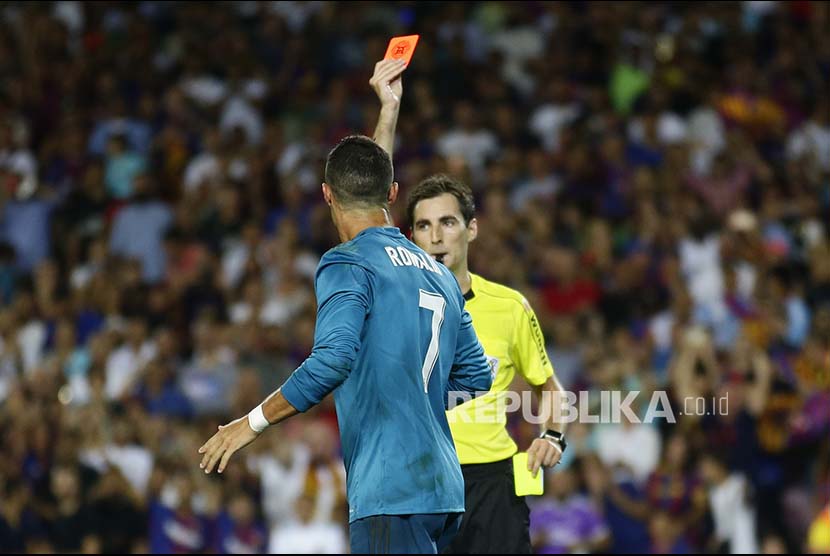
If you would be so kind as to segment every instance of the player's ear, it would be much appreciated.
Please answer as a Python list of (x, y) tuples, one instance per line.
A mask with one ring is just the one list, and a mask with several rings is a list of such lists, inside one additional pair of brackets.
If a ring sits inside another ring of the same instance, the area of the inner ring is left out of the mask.
[(393, 182), (390, 187), (387, 198), (388, 204), (391, 205), (396, 201), (399, 191), (399, 185), (397, 182)]
[(322, 189), (323, 197), (327, 205), (330, 206), (332, 205), (332, 199), (333, 197), (330, 186), (324, 182), (322, 185)]
[(468, 242), (474, 241), (477, 236), (477, 220), (473, 217), (467, 225), (468, 233)]

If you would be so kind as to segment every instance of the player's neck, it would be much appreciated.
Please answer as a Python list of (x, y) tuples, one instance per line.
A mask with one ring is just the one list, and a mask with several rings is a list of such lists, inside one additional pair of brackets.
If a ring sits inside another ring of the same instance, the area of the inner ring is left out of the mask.
[(347, 242), (354, 238), (361, 232), (369, 228), (374, 227), (393, 226), (394, 224), (387, 208), (374, 208), (366, 210), (358, 210), (342, 211), (336, 221), (336, 225), (341, 242)]

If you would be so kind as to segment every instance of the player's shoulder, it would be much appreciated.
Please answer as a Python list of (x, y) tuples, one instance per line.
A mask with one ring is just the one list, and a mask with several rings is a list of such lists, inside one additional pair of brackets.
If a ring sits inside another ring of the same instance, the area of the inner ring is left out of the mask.
[(360, 251), (359, 246), (351, 242), (346, 242), (335, 246), (326, 251), (321, 259), (321, 262), (353, 262), (362, 261), (364, 257)]
[(472, 285), (474, 293), (478, 297), (482, 297), (492, 303), (496, 303), (517, 312), (521, 311), (530, 312), (532, 308), (523, 294), (517, 290), (502, 284), (488, 280), (478, 275), (470, 273), (474, 284)]
[(342, 263), (363, 265), (365, 262), (365, 257), (356, 245), (351, 245), (348, 243), (342, 243), (326, 251), (320, 260), (320, 266)]
[(338, 245), (328, 250), (320, 259), (317, 269), (318, 277), (324, 270), (335, 271), (338, 267), (347, 268), (343, 265), (351, 265), (359, 267), (372, 274), (372, 268), (366, 256), (357, 245), (349, 242)]

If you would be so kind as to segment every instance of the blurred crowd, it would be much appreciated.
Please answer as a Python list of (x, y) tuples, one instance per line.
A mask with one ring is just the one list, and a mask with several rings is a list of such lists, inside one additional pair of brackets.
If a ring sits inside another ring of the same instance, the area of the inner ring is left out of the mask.
[[(449, 172), (469, 182), (476, 193), (480, 234), (471, 248), (472, 271), (525, 292), (540, 318), (558, 378), (572, 391), (640, 392), (631, 407), (642, 419), (654, 391), (667, 391), (677, 422), (571, 424), (566, 460), (546, 477), (546, 495), (531, 499), (531, 536), (537, 552), (830, 552), (830, 83), (830, 6), (822, 2), (563, 3), (279, 2), (64, 2), (0, 4), (0, 453), (0, 552), (342, 552), (348, 549), (343, 468), (332, 401), (269, 432), (236, 458), (221, 477), (199, 473), (197, 449), (218, 425), (245, 413), (284, 380), (311, 350), (315, 313), (313, 278), (318, 259), (338, 240), (319, 192), (326, 153), (343, 135), (372, 133), (379, 106), (367, 82), (391, 35), (418, 32), (422, 38), (405, 78), (394, 168), (403, 192), (432, 172)], [(509, 425), (522, 448), (539, 432), (516, 414)], [(397, 204), (395, 222), (408, 232), (403, 203)]]

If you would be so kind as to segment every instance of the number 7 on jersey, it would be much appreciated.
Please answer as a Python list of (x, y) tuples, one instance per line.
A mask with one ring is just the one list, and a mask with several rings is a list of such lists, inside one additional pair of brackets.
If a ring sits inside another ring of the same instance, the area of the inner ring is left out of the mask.
[(427, 310), (432, 311), (431, 330), (431, 336), (430, 341), (422, 367), (422, 373), (424, 384), (424, 392), (428, 393), (428, 383), (438, 356), (439, 350), (439, 339), (441, 327), (443, 323), (446, 303), (445, 299), (439, 294), (425, 291), (419, 289), (419, 307)]

